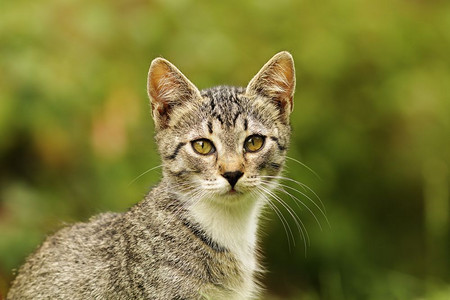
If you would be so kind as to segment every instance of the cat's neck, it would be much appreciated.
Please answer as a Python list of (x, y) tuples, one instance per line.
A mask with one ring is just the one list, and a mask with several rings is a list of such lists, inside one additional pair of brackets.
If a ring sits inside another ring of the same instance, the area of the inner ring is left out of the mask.
[(182, 211), (183, 218), (187, 217), (194, 223), (198, 224), (201, 228), (214, 242), (243, 259), (254, 256), (256, 244), (256, 234), (258, 223), (258, 218), (265, 200), (249, 195), (243, 195), (242, 198), (229, 200), (233, 203), (226, 203), (221, 199), (195, 199), (189, 198), (181, 193), (174, 193), (174, 189), (168, 180), (163, 180), (157, 188), (162, 192), (167, 193), (170, 199), (176, 199), (177, 206), (184, 206), (183, 210), (177, 209), (178, 214)]
[(174, 218), (185, 219), (199, 226), (214, 243), (230, 252), (240, 261), (242, 265), (249, 273), (259, 269), (257, 265), (255, 254), (258, 220), (259, 215), (264, 204), (264, 200), (253, 197), (249, 195), (241, 199), (234, 199), (234, 203), (225, 204), (217, 199), (190, 199), (180, 193), (176, 193), (174, 187), (168, 180), (164, 178), (157, 187), (152, 190), (148, 197), (154, 207), (159, 207), (159, 209), (172, 211), (176, 216)]
[(216, 243), (232, 252), (245, 265), (252, 270), (256, 268), (256, 261), (254, 255), (256, 244), (256, 234), (258, 223), (258, 218), (263, 203), (262, 199), (256, 199), (250, 196), (243, 196), (243, 199), (235, 199), (236, 203), (226, 204), (216, 201), (219, 199), (202, 199), (200, 202), (192, 198), (187, 208), (192, 219), (199, 224), (202, 228)]
[[(233, 257), (236, 261), (236, 265), (239, 269), (238, 283), (232, 283), (239, 286), (238, 291), (243, 291), (240, 297), (227, 299), (249, 299), (257, 289), (254, 284), (255, 274), (261, 271), (260, 267), (257, 262), (256, 247), (256, 235), (259, 214), (264, 204), (264, 200), (249, 197), (245, 199), (241, 199), (232, 205), (224, 205), (215, 199), (185, 199), (182, 194), (176, 193), (176, 189), (166, 177), (147, 195), (145, 200), (132, 209), (140, 212), (151, 209), (165, 221), (162, 225), (173, 223), (183, 224), (197, 237), (204, 247), (211, 247), (214, 251), (206, 252), (217, 254), (214, 261), (219, 262), (225, 257)], [(227, 276), (236, 275), (227, 273)], [(232, 281), (237, 278), (228, 278)]]

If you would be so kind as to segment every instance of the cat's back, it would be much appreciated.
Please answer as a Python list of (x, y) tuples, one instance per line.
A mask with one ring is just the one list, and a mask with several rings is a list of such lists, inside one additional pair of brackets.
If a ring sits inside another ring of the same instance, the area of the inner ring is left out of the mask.
[[(109, 213), (97, 215), (85, 223), (78, 223), (60, 230), (46, 239), (42, 245), (31, 255), (20, 269), (7, 298), (8, 300), (25, 299), (199, 299), (198, 291), (218, 299), (243, 299), (241, 285), (247, 286), (253, 278), (247, 276), (233, 254), (208, 238), (198, 225), (190, 221), (184, 210), (178, 205), (178, 201), (162, 194), (160, 187), (151, 191), (144, 200), (122, 214)], [(250, 294), (255, 290), (252, 286)]]
[[(91, 297), (95, 298), (96, 290), (100, 293), (108, 283), (112, 266), (117, 261), (116, 257), (121, 243), (121, 238), (116, 229), (122, 218), (123, 214), (104, 213), (91, 218), (87, 223), (78, 223), (61, 229), (46, 239), (43, 243), (34, 253), (30, 255), (25, 264), (21, 267), (10, 291), (7, 299), (69, 299), (70, 295), (81, 294), (83, 290), (90, 290)], [(94, 281), (96, 286), (92, 288)]]

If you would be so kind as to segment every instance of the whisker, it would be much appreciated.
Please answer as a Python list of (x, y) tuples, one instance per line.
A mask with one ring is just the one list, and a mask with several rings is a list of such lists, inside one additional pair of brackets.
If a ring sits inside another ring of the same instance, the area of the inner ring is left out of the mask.
[(162, 167), (162, 163), (161, 165), (156, 166), (149, 169), (144, 172), (132, 180), (128, 185), (129, 188), (135, 181), (136, 181), (143, 176), (149, 172), (161, 167)]
[[(313, 203), (314, 205), (320, 212), (325, 219), (329, 227), (331, 228), (331, 226), (325, 212), (307, 195), (290, 186), (283, 184), (279, 183), (279, 187), (280, 186), (284, 188), (277, 187), (279, 188), (277, 190), (281, 191), (288, 195), (293, 199), (302, 204), (314, 217), (321, 230), (323, 230), (323, 229), (318, 219), (310, 208), (302, 201), (284, 189), (285, 188), (295, 191), (305, 197)], [(261, 181), (267, 184), (268, 182), (263, 180)]]
[[(185, 201), (181, 202), (181, 201), (178, 209), (174, 211), (172, 218), (172, 220), (177, 218), (182, 210), (189, 210), (189, 206), (194, 206), (200, 202), (201, 201), (203, 201), (203, 199), (206, 194), (203, 190), (198, 188), (195, 188), (190, 191), (189, 191), (185, 194), (189, 199), (189, 201)], [(190, 200), (194, 199), (194, 201)]]
[(304, 207), (309, 211), (316, 221), (321, 231), (323, 231), (322, 224), (321, 226), (320, 222), (314, 213), (308, 206), (295, 196), (290, 193), (283, 188), (281, 187), (279, 187), (275, 190), (282, 192), (291, 197), (294, 201), (298, 208), (299, 207), (301, 210), (300, 204)]
[[(297, 184), (303, 188), (305, 188), (312, 193), (313, 193), (320, 203), (325, 213), (326, 211), (326, 210), (325, 206), (320, 198), (310, 187), (305, 184), (291, 178), (283, 176), (273, 176), (263, 175), (258, 177), (263, 178), (272, 178), (285, 180), (290, 181)], [(317, 205), (311, 198), (310, 200), (317, 206)], [(318, 208), (320, 209), (319, 206)]]
[[(296, 212), (291, 208), (278, 196), (267, 188), (261, 185), (260, 188), (268, 194), (285, 208), (288, 213), (290, 214), (294, 221), (304, 241), (305, 249), (305, 254), (306, 252), (306, 238), (302, 228), (299, 223), (298, 220), (300, 219)], [(295, 242), (294, 245), (295, 247)]]
[(266, 201), (266, 202), (270, 208), (274, 211), (279, 219), (280, 220), (285, 232), (287, 239), (288, 243), (289, 251), (291, 251), (291, 246), (290, 239), (292, 238), (293, 243), (295, 246), (295, 239), (292, 231), (289, 224), (277, 206), (274, 205), (270, 200), (262, 191), (256, 190)]
[(288, 159), (289, 159), (301, 165), (311, 172), (313, 174), (320, 180), (322, 180), (322, 178), (312, 169), (308, 166), (302, 162), (294, 158), (287, 156), (284, 157)]
[[(183, 201), (183, 199), (179, 199), (178, 203), (175, 204), (175, 208), (172, 212), (172, 215), (170, 219), (168, 219), (168, 223), (172, 222), (173, 220), (177, 219), (181, 212), (183, 210), (187, 209), (186, 205), (194, 204), (201, 200), (203, 191), (195, 186), (189, 183), (181, 183), (177, 186), (179, 187), (179, 192), (180, 192), (184, 194), (182, 198), (196, 199), (195, 200), (194, 202)], [(173, 203), (171, 202), (169, 203), (168, 203), (166, 207)]]
[[(297, 218), (301, 225), (301, 226), (305, 231), (305, 235), (303, 236), (307, 238), (306, 239), (309, 247), (310, 245), (310, 238), (305, 225), (299, 216), (296, 213)], [(301, 209), (301, 208), (297, 202), (297, 201), (302, 202), (294, 196), (287, 192), (281, 188), (277, 186), (276, 188), (275, 186), (275, 190), (283, 192), (290, 196), (294, 201), (294, 202), (299, 209)], [(288, 207), (292, 210), (295, 214), (295, 212), (292, 208)], [(262, 181), (263, 184), (267, 184), (266, 182)], [(277, 197), (280, 199), (282, 198)], [(288, 205), (287, 202), (286, 205)], [(302, 204), (304, 205), (303, 202)], [(320, 228), (320, 223), (319, 226)], [(303, 232), (302, 233), (303, 235)]]

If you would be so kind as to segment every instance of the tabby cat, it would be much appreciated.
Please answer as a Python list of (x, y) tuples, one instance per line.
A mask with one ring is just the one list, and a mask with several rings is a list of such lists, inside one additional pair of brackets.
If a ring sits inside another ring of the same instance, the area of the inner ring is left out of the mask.
[(253, 299), (258, 297), (259, 286), (257, 279), (261, 271), (257, 258), (257, 237), (258, 217), (270, 194), (277, 185), (275, 178), (283, 167), (290, 136), (289, 116), (293, 108), (293, 97), (295, 86), (295, 74), (292, 56), (287, 52), (280, 52), (268, 61), (245, 88), (220, 86), (200, 91), (173, 65), (163, 58), (157, 58), (151, 62), (148, 79), (148, 89), (156, 131), (156, 140), (162, 161), (163, 175), (161, 182), (140, 202), (124, 213), (106, 213), (95, 216), (85, 223), (78, 223), (62, 229), (48, 238), (20, 269), (7, 296), (8, 300), (45, 299)]

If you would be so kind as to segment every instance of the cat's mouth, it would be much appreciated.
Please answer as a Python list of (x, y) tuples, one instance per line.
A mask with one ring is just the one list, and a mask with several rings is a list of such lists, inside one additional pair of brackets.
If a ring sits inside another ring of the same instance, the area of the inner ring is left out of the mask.
[(231, 188), (227, 193), (227, 194), (232, 195), (237, 194), (235, 193), (239, 193), (233, 188)]
[(244, 194), (245, 192), (238, 188), (237, 190), (235, 187), (230, 187), (228, 191), (226, 191), (223, 195), (228, 197), (232, 197), (233, 198), (238, 197)]

